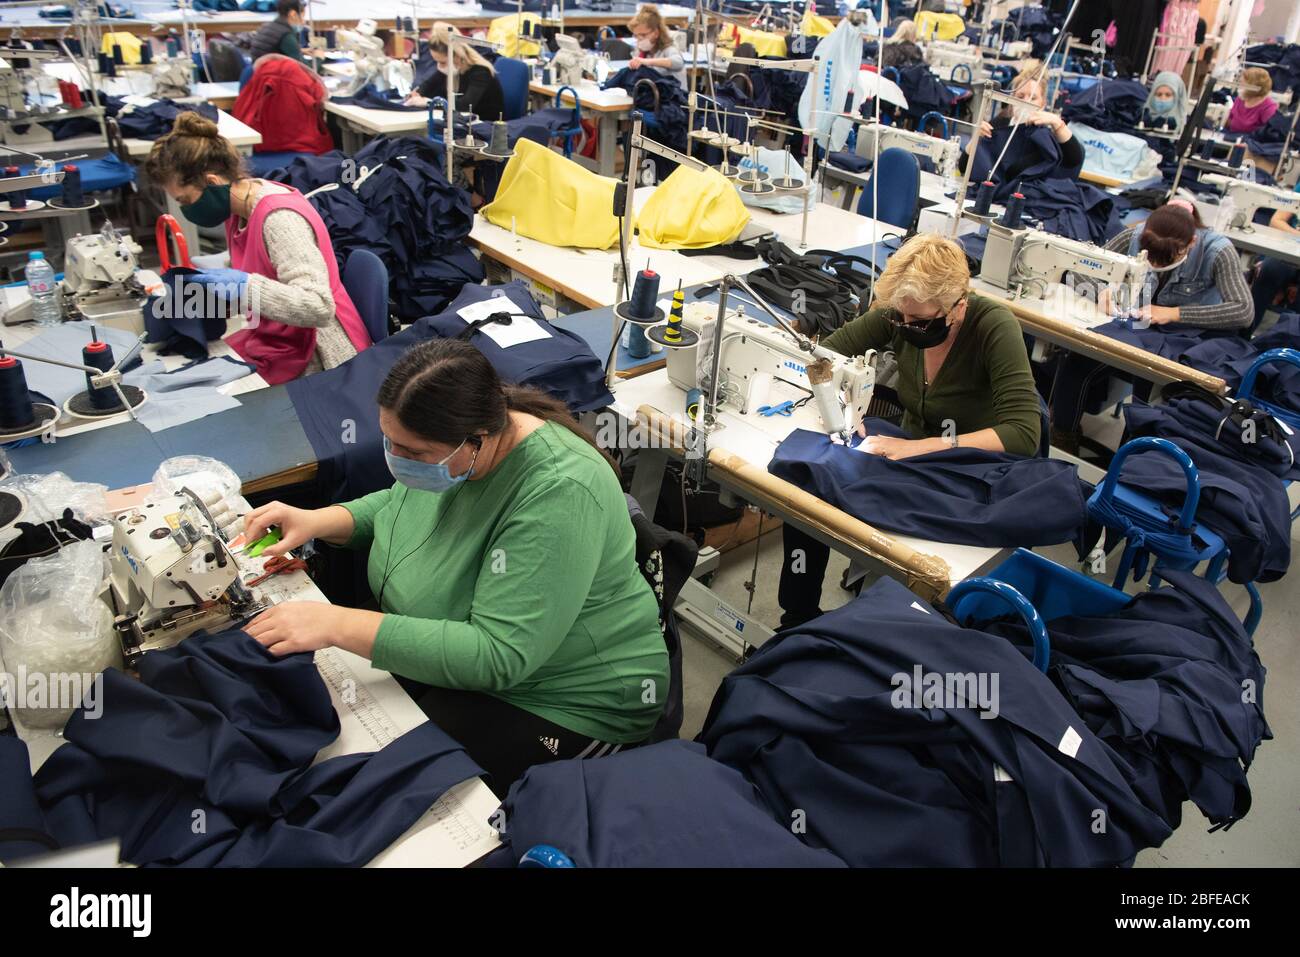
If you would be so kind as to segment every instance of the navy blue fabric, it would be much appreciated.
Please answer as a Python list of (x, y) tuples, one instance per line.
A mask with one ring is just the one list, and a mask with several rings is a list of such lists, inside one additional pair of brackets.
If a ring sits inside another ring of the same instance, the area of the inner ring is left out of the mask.
[[(1043, 458), (1025, 458), (975, 449), (959, 448), (896, 461), (832, 443), (826, 435), (797, 429), (779, 445), (769, 465), (769, 472), (878, 528), (934, 541), (994, 547), (1012, 547), (1054, 544), (1075, 540), (1086, 522), (1083, 488), (1071, 464)], [(886, 433), (880, 420), (867, 420), (869, 433)]]
[[(609, 78), (604, 85), (605, 89), (622, 89), (632, 95), (635, 109), (653, 113), (655, 118), (653, 129), (646, 127), (646, 135), (657, 142), (683, 153), (687, 150), (687, 104), (685, 90), (676, 78), (661, 74), (652, 68), (643, 66), (635, 69), (623, 68)], [(656, 155), (652, 157), (655, 163), (657, 176), (660, 181), (666, 178), (677, 165), (670, 160)], [(658, 91), (658, 100), (645, 84), (637, 84), (642, 80), (649, 80)]]
[[(1260, 741), (1272, 738), (1262, 704), (1265, 671), (1249, 638), (1216, 586), (1190, 572), (1169, 571), (1166, 576), (1171, 585), (1139, 594), (1117, 614), (1068, 616), (1047, 622), (1051, 647), (1050, 678), (1093, 732), (1122, 756), (1135, 788), (1156, 799), (1152, 805), (1174, 829), (1180, 824), (1182, 802), (1190, 798), (1213, 825), (1228, 825), (1246, 815), (1252, 801), (1246, 774)], [(1032, 645), (1022, 621), (988, 623), (983, 630), (1007, 636), (1028, 651)]]
[(1269, 64), (1266, 68), (1272, 80), (1273, 90), (1280, 93), (1290, 90), (1300, 90), (1300, 45), (1288, 44), (1266, 43), (1247, 48), (1245, 60), (1253, 64)]
[(530, 848), (540, 843), (558, 848), (580, 867), (844, 867), (844, 863), (827, 851), (804, 846), (787, 825), (775, 820), (753, 785), (734, 769), (709, 758), (701, 744), (673, 740), (594, 760), (563, 760), (535, 766), (513, 784), (502, 807), (507, 824), (503, 847), (492, 855), (511, 865)]
[[(63, 732), (67, 742), (46, 761), (33, 781), (49, 830), (64, 847), (118, 837), (123, 859), (139, 865), (226, 866), (362, 866), (406, 831), (449, 788), (483, 772), (458, 745), (431, 723), (421, 725), (375, 753), (340, 756), (312, 766), (316, 753), (336, 739), (340, 726), (328, 691), (309, 653), (277, 659), (240, 630), (190, 638), (173, 649), (149, 653), (140, 661), (138, 682), (113, 668), (103, 673), (103, 713), (94, 719), (77, 710)], [(195, 811), (202, 811), (204, 828), (197, 834)]]
[(868, 158), (860, 156), (853, 152), (839, 151), (828, 154), (828, 162), (835, 167), (857, 173), (866, 172), (871, 166), (871, 162)]
[(1132, 133), (1140, 121), (1149, 92), (1144, 84), (1134, 79), (1102, 79), (1089, 88), (1072, 95), (1068, 104), (1063, 107), (1061, 115), (1068, 122), (1078, 122), (1103, 131)]
[(393, 92), (380, 92), (371, 84), (366, 84), (349, 97), (330, 96), (332, 102), (348, 105), (354, 105), (365, 108), (407, 112), (427, 112), (427, 106), (408, 106), (404, 104), (404, 98)]
[(1251, 133), (1243, 134), (1224, 130), (1224, 138), (1230, 140), (1242, 139), (1250, 152), (1256, 155), (1275, 159), (1280, 157), (1283, 145), (1290, 130), (1292, 119), (1291, 115), (1278, 111), (1260, 128)]
[[(202, 271), (188, 267), (175, 267), (162, 274), (162, 280), (167, 289), (167, 295), (149, 295), (142, 308), (147, 343), (160, 345), (163, 353), (178, 353), (189, 358), (202, 358), (208, 355), (207, 343), (222, 338), (227, 330), (227, 319), (224, 314), (207, 315), (207, 307), (211, 299), (203, 293), (193, 291), (193, 285), (186, 280)], [(196, 305), (200, 314), (194, 314)]]
[[(894, 580), (885, 577), (846, 606), (772, 638), (722, 682), (699, 738), (713, 758), (738, 769), (757, 786), (779, 821), (791, 821), (798, 811), (807, 825), (806, 844), (829, 849), (852, 866), (1111, 866), (1126, 863), (1141, 849), (1162, 843), (1171, 829), (1129, 784), (1117, 754), (1088, 728), (1072, 707), (1020, 650), (1005, 639), (955, 625)], [(953, 707), (897, 699), (899, 676), (913, 677), (916, 667), (926, 673), (999, 676), (997, 716), (988, 719), (972, 704)], [(1093, 829), (1098, 807), (1107, 812), (1105, 833)], [(1081, 739), (1073, 757), (1058, 748), (1074, 736)]]
[(1205, 442), (1246, 466), (1259, 467), (1284, 480), (1291, 481), (1300, 479), (1300, 433), (1287, 434), (1285, 430), (1278, 429), (1276, 437), (1257, 427), (1248, 440), (1244, 440), (1241, 424), (1230, 419), (1229, 401), (1216, 400), (1212, 403), (1204, 399), (1165, 395), (1161, 404), (1156, 406), (1144, 406), (1134, 410), (1131, 426), (1137, 433), (1167, 438), (1180, 445), (1189, 442)]
[(930, 111), (936, 111), (950, 116), (958, 98), (951, 90), (948, 85), (933, 74), (926, 64), (914, 64), (899, 68), (898, 86), (906, 98), (908, 105), (906, 113), (917, 118)]
[(1029, 40), (1032, 44), (1032, 55), (1036, 58), (1043, 59), (1050, 49), (1059, 30), (1063, 17), (1038, 6), (1031, 6), (1027, 4), (1007, 12), (1007, 19), (1017, 27), (1019, 40)]
[[(752, 69), (747, 74), (753, 85), (753, 104), (756, 108), (778, 114), (768, 118), (797, 126), (797, 107), (809, 77), (809, 73), (780, 69)], [(790, 146), (793, 151), (802, 144), (797, 141)], [(795, 156), (800, 156), (802, 152), (795, 152)], [(767, 57), (763, 59), (780, 59)]]
[[(411, 346), (431, 338), (456, 336), (466, 325), (455, 310), (492, 297), (494, 292), (504, 293), (528, 315), (541, 321), (552, 334), (551, 338), (502, 349), (480, 331), (469, 340), (481, 350), (506, 381), (538, 387), (564, 402), (576, 413), (603, 407), (614, 401), (604, 383), (602, 362), (576, 333), (548, 324), (521, 280), (497, 287), (467, 285), (445, 313), (423, 318), (335, 368), (289, 382), (286, 388), (319, 462), (318, 478), (331, 501), (347, 501), (392, 485), (393, 479), (384, 460), (376, 396), (385, 376), (399, 357)], [(344, 438), (339, 422), (355, 422), (355, 433)]]
[[(353, 249), (366, 248), (380, 257), (388, 270), (395, 313), (406, 322), (443, 310), (466, 283), (479, 283), (484, 277), (483, 267), (463, 242), (474, 225), (469, 193), (448, 183), (443, 170), (441, 149), (419, 137), (377, 138), (349, 159), (337, 151), (314, 157), (301, 157), (269, 176), (307, 193), (329, 183), (339, 188), (318, 193), (310, 199), (326, 224), (340, 270)], [(374, 171), (356, 189), (359, 171), (364, 167)]]
[[(1262, 468), (1246, 463), (1211, 437), (1188, 432), (1176, 441), (1198, 468), (1201, 494), (1196, 520), (1223, 538), (1231, 553), (1227, 565), (1227, 577), (1237, 583), (1274, 581), (1281, 578), (1289, 567), (1291, 526), (1290, 511), (1285, 485), (1280, 478)], [(1186, 480), (1179, 466), (1166, 455), (1154, 452), (1142, 452), (1130, 455), (1123, 463), (1119, 481), (1161, 501), (1173, 517), (1185, 499)], [(1146, 404), (1136, 399), (1124, 406), (1126, 424), (1124, 440), (1147, 434), (1157, 434), (1162, 425), (1161, 417), (1146, 415)]]
[[(153, 140), (172, 131), (175, 117), (183, 112), (190, 111), (196, 112), (215, 123), (218, 118), (218, 109), (207, 102), (179, 104), (168, 99), (161, 99), (148, 106), (127, 106), (119, 98), (107, 96), (108, 115), (115, 116), (123, 137)], [(117, 99), (116, 107), (112, 104)]]
[(0, 863), (6, 863), (35, 854), (44, 853), (58, 848), (58, 842), (47, 832), (45, 818), (30, 783), (30, 759), (26, 744), (14, 735), (0, 735), (0, 781), (6, 782), (0, 789)]

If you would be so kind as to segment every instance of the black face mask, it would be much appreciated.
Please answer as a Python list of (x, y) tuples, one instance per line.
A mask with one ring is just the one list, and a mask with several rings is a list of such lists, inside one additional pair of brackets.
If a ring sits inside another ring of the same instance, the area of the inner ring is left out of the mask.
[(943, 343), (948, 336), (950, 329), (946, 315), (933, 318), (924, 324), (908, 325), (899, 325), (900, 335), (905, 342), (917, 348), (924, 350), (935, 347)]

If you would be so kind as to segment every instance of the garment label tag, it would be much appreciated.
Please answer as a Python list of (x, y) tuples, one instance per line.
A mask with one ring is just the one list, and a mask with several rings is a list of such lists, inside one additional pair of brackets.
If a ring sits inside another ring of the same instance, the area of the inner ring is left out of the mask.
[(1082, 743), (1082, 738), (1072, 726), (1068, 726), (1061, 740), (1058, 745), (1058, 750), (1067, 755), (1073, 758), (1077, 756), (1077, 753)]
[(1289, 436), (1292, 436), (1296, 433), (1286, 423), (1279, 418), (1275, 418), (1274, 421), (1276, 421), (1280, 428)]
[(912, 602), (910, 607), (917, 610), (921, 611), (927, 614), (930, 614), (930, 611), (918, 602)]
[(486, 319), (494, 314), (503, 312), (511, 314), (513, 318), (510, 324), (492, 323), (479, 327), (478, 331), (489, 337), (501, 348), (507, 348), (528, 342), (549, 338), (552, 334), (531, 317), (524, 315), (523, 310), (507, 296), (497, 296), (462, 308), (457, 312), (466, 322), (471, 323)]
[(1007, 783), (1015, 781), (1005, 769), (995, 763), (993, 767), (994, 775), (994, 779), (995, 783)]

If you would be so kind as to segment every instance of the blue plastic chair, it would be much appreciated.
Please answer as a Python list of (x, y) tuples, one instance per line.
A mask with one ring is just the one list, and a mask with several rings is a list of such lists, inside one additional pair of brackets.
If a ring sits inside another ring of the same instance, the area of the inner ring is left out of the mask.
[(1023, 618), (1029, 631), (1034, 646), (1033, 663), (1042, 673), (1047, 671), (1050, 659), (1050, 644), (1045, 622), (1033, 604), (1019, 591), (1008, 583), (989, 577), (978, 577), (963, 580), (950, 591), (947, 602), (955, 617), (962, 625), (969, 625), (976, 621), (986, 621), (997, 616), (989, 614), (987, 600), (977, 603), (975, 599), (995, 598), (1001, 604), (1008, 605)]
[(239, 89), (242, 90), (251, 78), (254, 71), (254, 66), (252, 62), (249, 62), (244, 68), (241, 73), (238, 81)]
[(574, 103), (572, 110), (572, 124), (569, 128), (558, 131), (557, 135), (562, 137), (563, 147), (563, 155), (567, 158), (572, 158), (575, 136), (581, 144), (584, 133), (581, 123), (581, 106), (579, 94), (572, 86), (562, 86), (556, 92), (553, 102), (554, 107), (562, 107), (562, 95), (566, 90), (572, 95)]
[(349, 255), (344, 265), (342, 280), (344, 287), (357, 309), (370, 335), (372, 342), (377, 343), (389, 335), (388, 295), (389, 285), (387, 269), (381, 258), (368, 249), (355, 249)]
[(1236, 393), (1236, 398), (1250, 402), (1252, 406), (1263, 411), (1282, 421), (1293, 430), (1300, 429), (1300, 410), (1288, 409), (1254, 396), (1254, 388), (1259, 372), (1263, 367), (1275, 363), (1286, 363), (1300, 368), (1300, 350), (1288, 348), (1277, 348), (1266, 351), (1255, 360), (1244, 375)]
[[(916, 155), (899, 148), (889, 148), (880, 153), (877, 164), (871, 172), (871, 177), (865, 185), (857, 209), (858, 214), (910, 231), (916, 219), (920, 184), (920, 169)], [(875, 211), (873, 195), (879, 193), (880, 209)], [(879, 177), (878, 189), (872, 189), (875, 178)]]
[[(527, 110), (527, 98), (530, 75), (529, 67), (520, 60), (504, 57), (495, 60), (494, 67), (503, 91), (504, 119), (511, 120), (524, 116)], [(483, 119), (495, 119), (487, 117)]]

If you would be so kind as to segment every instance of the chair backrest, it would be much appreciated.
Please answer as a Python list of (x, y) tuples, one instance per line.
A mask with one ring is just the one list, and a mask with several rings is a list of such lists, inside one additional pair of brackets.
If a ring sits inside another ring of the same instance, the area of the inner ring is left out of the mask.
[(242, 90), (251, 78), (254, 70), (254, 63), (248, 62), (244, 67), (239, 76), (238, 80), (239, 88)]
[(494, 66), (503, 92), (504, 120), (512, 120), (525, 115), (530, 74), (529, 67), (521, 61), (501, 56), (495, 61)]
[(624, 40), (615, 38), (611, 39), (603, 39), (598, 42), (598, 49), (614, 61), (624, 61), (632, 59), (635, 55), (633, 47)]
[[(909, 231), (915, 222), (919, 200), (920, 170), (916, 155), (899, 148), (889, 148), (880, 153), (877, 164), (864, 188), (857, 208), (858, 213)], [(878, 191), (881, 209), (874, 209), (874, 198)]]
[(368, 331), (373, 342), (379, 342), (389, 334), (388, 321), (388, 275), (386, 267), (378, 255), (366, 249), (355, 249), (349, 255), (345, 263), (342, 278), (343, 285), (358, 311)]
[(241, 77), (244, 67), (251, 62), (233, 43), (215, 37), (208, 45), (208, 67), (213, 82), (231, 82), (237, 80)]

